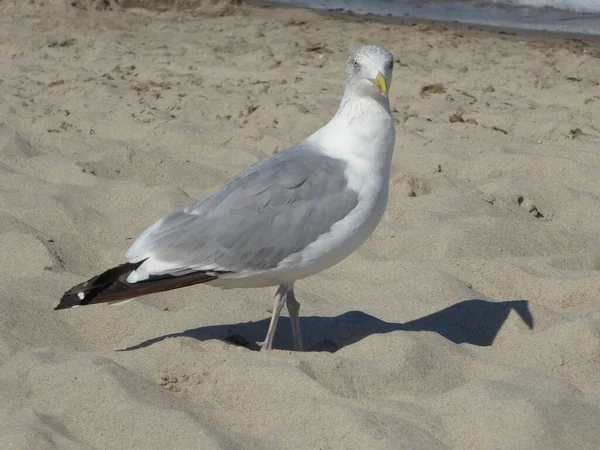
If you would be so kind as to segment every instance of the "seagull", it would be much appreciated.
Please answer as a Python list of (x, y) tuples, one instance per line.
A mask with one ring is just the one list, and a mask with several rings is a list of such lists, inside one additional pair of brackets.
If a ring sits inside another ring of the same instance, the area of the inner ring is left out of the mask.
[(300, 304), (294, 295), (294, 283), (298, 280), (314, 275), (338, 263), (350, 255), (366, 241), (381, 220), (387, 204), (391, 163), (395, 141), (395, 129), (388, 96), (393, 72), (393, 55), (381, 46), (369, 45), (358, 48), (348, 59), (346, 65), (346, 87), (337, 112), (327, 124), (302, 141), (249, 167), (209, 197), (161, 218), (140, 235), (126, 253), (126, 262), (73, 287), (64, 294), (55, 310), (99, 303), (120, 303), (144, 295), (202, 283), (226, 289), (277, 286), (271, 320), (264, 341), (257, 343), (263, 351), (272, 349), (279, 316), (285, 303), (290, 317), (295, 351), (303, 349), (299, 317)]

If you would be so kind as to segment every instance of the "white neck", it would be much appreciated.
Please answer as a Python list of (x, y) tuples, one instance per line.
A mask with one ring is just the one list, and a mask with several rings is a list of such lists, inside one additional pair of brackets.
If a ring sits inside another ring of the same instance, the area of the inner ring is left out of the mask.
[(326, 149), (326, 153), (330, 156), (342, 159), (358, 169), (387, 177), (389, 173), (395, 140), (394, 122), (391, 115), (389, 101), (384, 96), (378, 99), (368, 96), (360, 96), (346, 91), (336, 114), (329, 123), (308, 138), (310, 140), (316, 140)]
[(389, 99), (383, 96), (377, 95), (377, 97), (373, 97), (366, 95), (357, 95), (357, 92), (355, 88), (347, 88), (344, 92), (340, 105), (336, 114), (337, 115), (348, 106), (353, 108), (360, 107), (361, 103), (367, 107), (374, 108), (378, 105), (387, 111), (391, 116)]

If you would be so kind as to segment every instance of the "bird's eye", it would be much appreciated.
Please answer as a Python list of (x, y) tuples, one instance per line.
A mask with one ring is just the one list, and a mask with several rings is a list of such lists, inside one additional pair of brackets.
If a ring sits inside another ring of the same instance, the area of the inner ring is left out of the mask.
[(388, 65), (389, 68), (392, 69), (393, 69), (394, 65), (394, 61), (392, 59)]
[(358, 61), (354, 59), (353, 59), (352, 63), (354, 68), (357, 68), (359, 65)]

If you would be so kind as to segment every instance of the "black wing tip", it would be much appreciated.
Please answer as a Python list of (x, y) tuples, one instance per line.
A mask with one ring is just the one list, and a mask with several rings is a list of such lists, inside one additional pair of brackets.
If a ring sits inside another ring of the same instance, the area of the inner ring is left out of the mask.
[(73, 287), (64, 293), (58, 305), (54, 307), (54, 311), (68, 309), (75, 307), (101, 303), (116, 303), (152, 293), (175, 289), (217, 279), (221, 274), (230, 273), (225, 271), (195, 272), (179, 276), (169, 275), (151, 277), (146, 281), (130, 284), (123, 277), (141, 265), (143, 261), (136, 263), (128, 263), (115, 267)]
[(74, 293), (68, 293), (70, 292), (64, 294), (60, 301), (58, 305), (54, 307), (54, 311), (68, 309), (77, 306), (81, 306), (82, 302), (78, 295)]
[(93, 303), (97, 303), (97, 301), (93, 301), (98, 294), (122, 275), (138, 268), (145, 260), (135, 263), (125, 263), (110, 269), (100, 274), (95, 276), (84, 282), (76, 285), (64, 293), (59, 303), (53, 310), (60, 310), (67, 309), (78, 306), (84, 306)]

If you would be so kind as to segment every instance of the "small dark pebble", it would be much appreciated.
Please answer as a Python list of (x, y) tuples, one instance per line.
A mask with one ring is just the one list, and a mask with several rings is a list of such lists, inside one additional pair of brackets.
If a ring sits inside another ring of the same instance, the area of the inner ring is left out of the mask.
[(446, 92), (444, 87), (443, 84), (437, 84), (426, 85), (421, 88), (420, 95), (425, 96), (431, 94), (442, 94)]
[(461, 123), (465, 122), (465, 121), (462, 116), (464, 114), (461, 112), (457, 112), (452, 114), (449, 116), (449, 121), (450, 123), (454, 123), (458, 122)]

